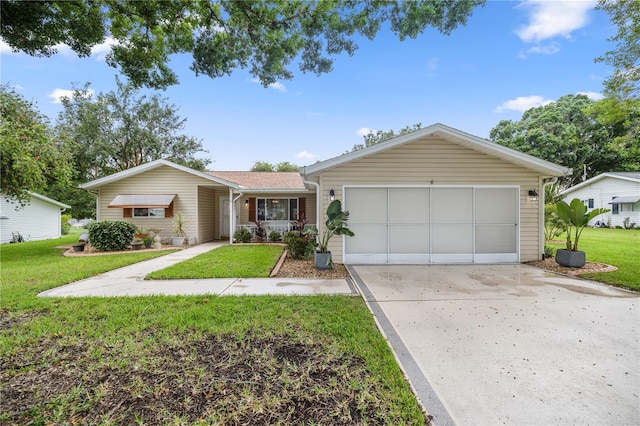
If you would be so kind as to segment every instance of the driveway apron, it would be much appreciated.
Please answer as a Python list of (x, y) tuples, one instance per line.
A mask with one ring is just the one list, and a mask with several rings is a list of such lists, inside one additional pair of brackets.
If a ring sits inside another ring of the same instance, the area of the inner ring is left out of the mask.
[(523, 265), (370, 265), (348, 267), (388, 339), (418, 395), (436, 424), (485, 425), (507, 424), (553, 425), (572, 424), (640, 425), (640, 294), (626, 291), (584, 280), (567, 277)]

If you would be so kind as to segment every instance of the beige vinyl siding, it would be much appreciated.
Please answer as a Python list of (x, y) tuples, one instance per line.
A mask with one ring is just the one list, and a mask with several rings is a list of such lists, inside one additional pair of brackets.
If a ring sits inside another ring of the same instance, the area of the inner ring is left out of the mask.
[(198, 210), (198, 185), (212, 187), (216, 185), (207, 180), (171, 167), (163, 166), (108, 184), (103, 185), (99, 190), (98, 220), (122, 220), (134, 223), (137, 227), (152, 228), (161, 228), (161, 237), (171, 237), (173, 233), (173, 218), (154, 219), (150, 218), (123, 218), (123, 208), (107, 208), (108, 204), (119, 194), (176, 194), (174, 201), (174, 216), (181, 211), (185, 219), (187, 237), (199, 238), (203, 235), (199, 231), (199, 223), (197, 223)]
[(198, 189), (198, 234), (197, 238), (200, 243), (215, 240), (215, 219), (216, 215), (215, 212), (217, 205), (215, 199), (216, 192), (215, 189), (201, 186)]
[[(441, 139), (427, 139), (414, 141), (389, 150), (368, 156), (323, 172), (318, 176), (323, 214), (329, 203), (329, 190), (334, 189), (337, 199), (343, 200), (342, 185), (423, 185), (436, 187), (441, 185), (520, 185), (520, 257), (522, 262), (539, 259), (540, 245), (540, 229), (539, 202), (528, 200), (528, 190), (535, 189), (540, 193), (540, 177), (537, 173), (524, 168)], [(342, 239), (338, 236), (331, 241), (329, 249), (333, 252), (334, 261), (342, 264)]]

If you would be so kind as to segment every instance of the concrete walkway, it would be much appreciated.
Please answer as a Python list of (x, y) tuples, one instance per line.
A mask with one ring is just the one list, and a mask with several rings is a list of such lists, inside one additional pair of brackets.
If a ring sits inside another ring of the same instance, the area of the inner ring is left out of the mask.
[(89, 278), (42, 292), (37, 296), (44, 297), (76, 297), (95, 296), (104, 297), (127, 296), (162, 295), (277, 295), (358, 294), (349, 280), (339, 279), (251, 278), (193, 279), (167, 280), (144, 280), (145, 276), (154, 271), (162, 269), (225, 245), (225, 243), (205, 243), (146, 261), (141, 262), (117, 269)]

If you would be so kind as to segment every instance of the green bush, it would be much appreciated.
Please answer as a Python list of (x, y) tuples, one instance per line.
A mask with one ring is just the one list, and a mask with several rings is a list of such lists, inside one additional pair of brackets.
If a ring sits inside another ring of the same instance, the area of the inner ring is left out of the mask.
[(546, 245), (544, 247), (544, 252), (545, 258), (551, 258), (555, 257), (556, 252), (556, 248), (552, 246)]
[(287, 250), (293, 259), (302, 259), (310, 257), (310, 256), (315, 248), (315, 240), (312, 238), (299, 232), (291, 231), (284, 234), (284, 241), (287, 246)]
[(268, 236), (269, 241), (279, 241), (281, 240), (281, 236), (280, 232), (274, 230), (270, 232)]
[(131, 242), (137, 229), (136, 225), (122, 221), (103, 221), (101, 222), (93, 222), (88, 225), (89, 237), (92, 246), (98, 250), (103, 251), (114, 251), (127, 249)]
[(69, 234), (71, 226), (70, 226), (69, 222), (72, 218), (72, 214), (62, 214), (61, 217), (61, 235), (65, 235)]
[(233, 236), (235, 242), (249, 243), (251, 241), (252, 237), (251, 233), (245, 228), (241, 228), (235, 232)]

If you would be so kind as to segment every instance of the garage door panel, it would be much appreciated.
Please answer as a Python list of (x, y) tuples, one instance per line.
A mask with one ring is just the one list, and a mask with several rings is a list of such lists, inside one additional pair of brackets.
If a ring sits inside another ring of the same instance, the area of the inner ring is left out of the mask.
[(513, 225), (477, 225), (475, 233), (476, 239), (476, 253), (482, 254), (495, 253), (516, 253), (517, 249), (517, 227)]
[(387, 226), (380, 224), (353, 224), (349, 222), (348, 227), (354, 232), (355, 237), (345, 237), (345, 252), (353, 254), (372, 254), (387, 253)]
[(387, 188), (355, 188), (351, 189), (347, 188), (345, 191), (345, 209), (349, 211), (349, 224), (368, 223), (387, 224)]
[(473, 228), (471, 224), (466, 225), (460, 224), (448, 224), (444, 225), (432, 225), (432, 254), (454, 254), (473, 253)]
[(431, 193), (431, 221), (438, 224), (443, 223), (472, 223), (473, 219), (473, 192), (472, 188), (432, 188)]
[(505, 224), (507, 223), (516, 224), (518, 215), (517, 208), (517, 200), (518, 192), (516, 188), (477, 188), (475, 199), (476, 200), (475, 217), (476, 223), (484, 224), (499, 223)]
[(425, 188), (389, 188), (389, 223), (394, 224), (406, 223), (425, 224), (429, 224), (429, 190)]
[(389, 225), (389, 253), (429, 253), (429, 230), (428, 225), (409, 224), (405, 225)]

